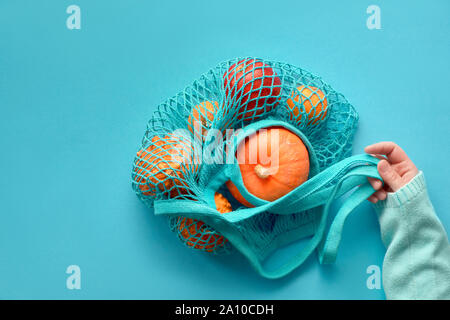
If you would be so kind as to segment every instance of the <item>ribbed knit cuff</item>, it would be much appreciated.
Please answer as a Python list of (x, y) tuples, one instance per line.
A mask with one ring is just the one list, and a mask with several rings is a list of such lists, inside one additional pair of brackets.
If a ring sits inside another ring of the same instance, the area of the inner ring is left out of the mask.
[(373, 206), (377, 209), (388, 207), (398, 207), (415, 198), (419, 194), (426, 189), (426, 185), (424, 175), (422, 171), (419, 172), (411, 181), (401, 188), (394, 193), (388, 193), (386, 199), (382, 201), (379, 201)]

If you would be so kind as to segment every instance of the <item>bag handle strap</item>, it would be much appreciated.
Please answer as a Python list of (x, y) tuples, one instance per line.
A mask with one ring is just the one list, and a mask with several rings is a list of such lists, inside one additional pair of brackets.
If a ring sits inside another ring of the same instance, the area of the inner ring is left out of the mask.
[(321, 264), (330, 264), (335, 262), (337, 253), (341, 240), (344, 226), (346, 219), (354, 209), (369, 197), (374, 191), (373, 187), (367, 181), (365, 184), (360, 186), (344, 203), (336, 215), (331, 225), (327, 236), (318, 248), (319, 260)]
[[(339, 180), (332, 190), (328, 189), (328, 199), (323, 208), (319, 223), (315, 234), (299, 253), (293, 257), (280, 267), (274, 270), (269, 270), (265, 269), (261, 262), (257, 260), (252, 261), (252, 263), (261, 275), (267, 278), (279, 278), (284, 276), (291, 272), (302, 264), (311, 254), (318, 247), (319, 259), (320, 263), (331, 263), (335, 261), (345, 220), (350, 213), (361, 203), (365, 200), (375, 191), (367, 180), (367, 177), (380, 178), (375, 166), (371, 166), (359, 167), (352, 170)], [(325, 241), (324, 236), (331, 204), (343, 190), (343, 186), (348, 187), (344, 181), (351, 181), (354, 187), (360, 186), (345, 201), (336, 215)]]

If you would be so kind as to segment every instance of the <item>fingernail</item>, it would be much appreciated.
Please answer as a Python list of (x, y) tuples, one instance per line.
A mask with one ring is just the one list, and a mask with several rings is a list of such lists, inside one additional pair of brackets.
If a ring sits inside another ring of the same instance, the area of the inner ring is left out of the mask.
[(388, 163), (386, 162), (388, 161), (382, 161), (379, 163), (378, 170), (381, 172), (386, 173), (388, 171), (389, 167)]

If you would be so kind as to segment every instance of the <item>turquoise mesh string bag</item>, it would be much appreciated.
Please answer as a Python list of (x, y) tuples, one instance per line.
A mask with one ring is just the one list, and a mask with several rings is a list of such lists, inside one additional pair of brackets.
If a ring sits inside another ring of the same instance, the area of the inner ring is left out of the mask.
[[(258, 273), (267, 278), (280, 278), (300, 266), (316, 249), (321, 264), (335, 261), (346, 217), (362, 202), (375, 192), (366, 178), (370, 177), (380, 179), (376, 167), (379, 160), (369, 155), (352, 155), (352, 142), (357, 126), (358, 116), (352, 105), (341, 95), (315, 75), (289, 64), (249, 57), (229, 60), (208, 71), (181, 92), (159, 105), (148, 125), (132, 168), (132, 186), (138, 196), (155, 214), (168, 217), (170, 228), (187, 247), (216, 254), (228, 254), (236, 250), (245, 255)], [(256, 196), (247, 190), (238, 159), (239, 146), (253, 136), (274, 128), (288, 130), (302, 141), (308, 152), (309, 164), (307, 180), (271, 201)], [(301, 251), (274, 269), (267, 268), (265, 262), (278, 248), (301, 240), (306, 242)], [(346, 194), (340, 208), (333, 215), (331, 224), (327, 223), (332, 202)], [(235, 198), (226, 185), (231, 182), (244, 200)]]

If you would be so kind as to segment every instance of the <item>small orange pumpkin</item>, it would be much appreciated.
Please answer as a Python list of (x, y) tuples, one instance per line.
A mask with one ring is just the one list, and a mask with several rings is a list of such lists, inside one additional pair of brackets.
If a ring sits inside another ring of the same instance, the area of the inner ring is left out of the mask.
[[(209, 252), (216, 250), (218, 246), (224, 245), (229, 240), (209, 229), (208, 226), (201, 221), (195, 219), (183, 217), (178, 217), (178, 233), (181, 240), (189, 246)], [(217, 210), (221, 213), (227, 213), (233, 211), (230, 203), (221, 193), (215, 192), (214, 198)]]
[[(270, 127), (263, 132), (261, 130), (250, 136), (239, 144), (237, 151), (237, 156), (243, 183), (248, 192), (261, 199), (269, 201), (273, 201), (283, 196), (299, 186), (308, 179), (309, 169), (309, 154), (307, 149), (301, 139), (295, 134), (289, 130), (283, 127)], [(248, 207), (253, 207), (240, 193), (236, 186), (230, 180), (226, 184), (230, 192), (239, 202)], [(268, 159), (262, 159), (259, 149), (267, 150)], [(278, 139), (272, 136), (278, 134)], [(256, 156), (252, 153), (257, 152)], [(269, 163), (266, 163), (269, 158)]]
[(170, 134), (163, 137), (155, 136), (151, 139), (152, 144), (146, 149), (137, 152), (137, 160), (135, 160), (134, 173), (134, 180), (144, 196), (154, 196), (157, 190), (162, 191), (165, 196), (175, 197), (178, 195), (189, 193), (183, 180), (186, 173), (194, 163), (192, 146), (182, 137)]
[[(193, 134), (194, 134), (196, 122), (200, 122), (201, 126), (201, 135), (204, 139), (206, 137), (207, 131), (211, 126), (211, 124), (214, 119), (216, 112), (218, 109), (218, 101), (209, 102), (211, 101), (205, 101), (197, 105), (193, 108), (191, 113), (188, 118), (188, 130)], [(199, 139), (199, 134), (197, 131), (197, 136)]]
[(291, 97), (287, 101), (288, 108), (291, 110), (290, 117), (291, 121), (295, 119), (298, 124), (301, 120), (301, 114), (297, 103), (301, 103), (302, 107), (308, 115), (308, 125), (313, 124), (314, 125), (325, 119), (327, 115), (327, 111), (328, 103), (323, 92), (319, 89), (315, 87), (311, 86), (306, 87), (302, 85), (297, 87), (297, 91), (295, 90), (291, 93)]

